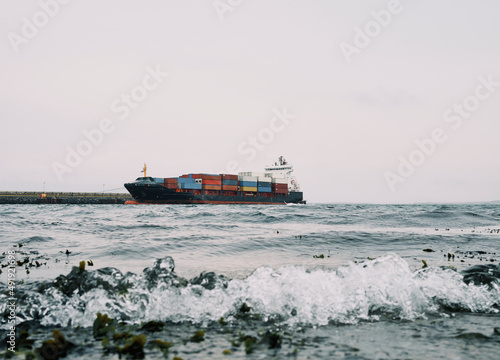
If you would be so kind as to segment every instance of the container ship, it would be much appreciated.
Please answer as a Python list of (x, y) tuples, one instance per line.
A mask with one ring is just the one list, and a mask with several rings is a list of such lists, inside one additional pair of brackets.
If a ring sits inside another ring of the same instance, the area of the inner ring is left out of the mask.
[(280, 204), (297, 203), (306, 204), (296, 179), (292, 176), (293, 166), (280, 156), (278, 162), (265, 167), (265, 172), (241, 172), (237, 175), (229, 174), (211, 174), (195, 173), (182, 175), (178, 177), (162, 178), (148, 177), (146, 173), (147, 169), (144, 164), (143, 177), (137, 178), (134, 182), (123, 184), (135, 200), (127, 201), (126, 204)]

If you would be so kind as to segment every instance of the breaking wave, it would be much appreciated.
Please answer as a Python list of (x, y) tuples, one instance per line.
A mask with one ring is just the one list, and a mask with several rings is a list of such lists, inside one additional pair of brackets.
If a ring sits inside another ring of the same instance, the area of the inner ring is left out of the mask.
[[(387, 255), (377, 259), (329, 270), (321, 269), (310, 270), (295, 266), (277, 268), (263, 267), (257, 269), (244, 280), (230, 279), (212, 272), (205, 272), (189, 280), (176, 276), (174, 260), (170, 257), (156, 260), (154, 265), (145, 269), (142, 274), (127, 273), (123, 274), (115, 268), (106, 268), (90, 271), (75, 267), (68, 275), (60, 275), (55, 280), (26, 283), (18, 287), (18, 323), (33, 320), (43, 325), (78, 326), (91, 327), (97, 312), (106, 313), (117, 320), (131, 323), (154, 320), (208, 324), (223, 317), (229, 321), (235, 320), (244, 303), (251, 309), (251, 313), (266, 321), (274, 321), (292, 326), (338, 324), (354, 324), (360, 321), (379, 321), (385, 318), (411, 320), (433, 316), (447, 316), (451, 312), (460, 311), (482, 313), (498, 313), (500, 305), (500, 267), (493, 265), (476, 266), (466, 270), (463, 275), (452, 270), (437, 267), (411, 271), (406, 261), (395, 255)], [(6, 284), (0, 284), (1, 311), (5, 314), (7, 310)]]

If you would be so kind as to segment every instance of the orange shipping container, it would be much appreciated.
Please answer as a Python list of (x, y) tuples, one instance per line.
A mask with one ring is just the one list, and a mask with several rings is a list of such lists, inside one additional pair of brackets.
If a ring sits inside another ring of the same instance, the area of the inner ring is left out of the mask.
[(222, 188), (222, 190), (227, 191), (238, 191), (238, 186), (236, 185), (223, 185)]
[(202, 179), (202, 184), (211, 185), (221, 185), (221, 180), (216, 180)]
[(202, 189), (205, 190), (221, 190), (221, 186), (219, 185), (202, 185)]

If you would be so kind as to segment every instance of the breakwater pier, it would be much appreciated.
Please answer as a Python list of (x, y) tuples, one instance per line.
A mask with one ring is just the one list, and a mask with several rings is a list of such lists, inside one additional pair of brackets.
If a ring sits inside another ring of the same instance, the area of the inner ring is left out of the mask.
[(125, 193), (110, 193), (80, 192), (48, 192), (44, 193), (36, 192), (12, 191), (0, 191), (0, 204), (123, 204), (127, 201), (134, 199), (129, 194)]

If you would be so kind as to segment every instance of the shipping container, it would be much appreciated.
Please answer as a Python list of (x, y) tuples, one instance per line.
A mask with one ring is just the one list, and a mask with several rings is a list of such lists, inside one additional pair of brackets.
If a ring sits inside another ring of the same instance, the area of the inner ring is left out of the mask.
[(153, 178), (153, 179), (155, 183), (160, 183), (158, 184), (164, 183), (164, 178)]
[(238, 175), (228, 174), (223, 174), (219, 175), (221, 176), (223, 180), (238, 180)]
[(192, 178), (199, 178), (209, 180), (219, 180), (221, 179), (220, 175), (208, 174), (191, 174), (192, 176)]
[(247, 181), (256, 182), (258, 181), (258, 177), (254, 176), (256, 177), (250, 176), (239, 176), (238, 179), (240, 181)]
[(239, 181), (239, 185), (241, 186), (250, 187), (257, 187), (258, 185), (259, 184), (255, 181)]
[(288, 189), (289, 185), (287, 184), (272, 184), (272, 188), (275, 189), (273, 188), (280, 189)]
[(182, 186), (179, 188), (183, 189), (194, 190), (201, 190), (202, 188), (202, 184), (194, 183), (188, 183), (184, 184), (179, 184)]
[(270, 192), (272, 191), (271, 187), (258, 187), (258, 192)]
[(272, 179), (271, 178), (259, 177), (258, 179), (258, 183), (270, 184), (269, 185), (269, 187), (272, 182)]
[(272, 183), (279, 184), (288, 184), (288, 179), (284, 178), (273, 178), (272, 181)]
[(223, 178), (222, 183), (222, 185), (238, 185), (238, 180), (236, 179), (227, 179)]
[(164, 183), (173, 183), (177, 184), (178, 180), (178, 178), (165, 178), (164, 181)]
[(238, 191), (238, 186), (236, 185), (224, 185), (223, 183), (222, 188), (222, 190), (227, 191)]
[(239, 172), (238, 174), (241, 178), (241, 176), (246, 177), (264, 177), (265, 175), (264, 173), (260, 172)]
[(207, 185), (221, 185), (221, 181), (220, 179), (218, 180), (214, 180), (202, 179), (202, 184)]
[(286, 188), (282, 189), (284, 188), (280, 189), (273, 189), (272, 191), (276, 193), (282, 193), (290, 191)]
[(221, 190), (221, 185), (202, 185), (202, 189), (205, 190)]
[(240, 191), (247, 192), (257, 192), (257, 186), (253, 187), (249, 186), (240, 186)]
[(179, 178), (178, 181), (179, 184), (195, 184), (195, 179), (189, 178)]

